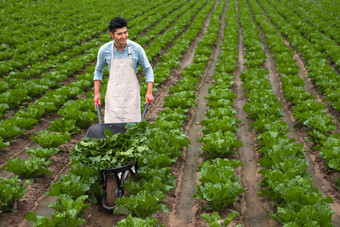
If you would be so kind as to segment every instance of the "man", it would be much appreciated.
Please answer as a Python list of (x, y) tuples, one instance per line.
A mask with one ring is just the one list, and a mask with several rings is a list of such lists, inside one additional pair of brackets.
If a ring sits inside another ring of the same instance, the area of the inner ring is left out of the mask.
[(94, 74), (94, 100), (95, 106), (101, 104), (101, 97), (99, 92), (102, 79), (103, 70), (106, 63), (110, 73), (105, 99), (105, 109), (104, 122), (107, 123), (133, 122), (137, 122), (141, 121), (140, 94), (139, 84), (136, 76), (138, 65), (141, 65), (146, 74), (146, 81), (148, 85), (146, 96), (146, 102), (151, 103), (154, 98), (152, 92), (154, 78), (152, 68), (142, 47), (138, 44), (128, 39), (127, 24), (127, 20), (121, 17), (117, 17), (112, 19), (109, 25), (109, 34), (113, 40), (103, 45), (98, 52), (97, 63)]

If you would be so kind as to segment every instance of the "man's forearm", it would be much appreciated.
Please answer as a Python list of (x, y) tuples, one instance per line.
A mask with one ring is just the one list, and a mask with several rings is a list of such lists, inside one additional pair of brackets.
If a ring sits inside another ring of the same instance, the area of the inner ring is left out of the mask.
[(147, 93), (151, 93), (152, 95), (153, 86), (153, 82), (148, 82), (148, 84)]
[(148, 85), (146, 94), (145, 99), (146, 97), (146, 102), (150, 104), (151, 104), (154, 99), (152, 92), (153, 88), (153, 82), (148, 82)]
[(94, 94), (99, 94), (101, 83), (101, 81), (99, 80), (95, 80), (94, 83)]

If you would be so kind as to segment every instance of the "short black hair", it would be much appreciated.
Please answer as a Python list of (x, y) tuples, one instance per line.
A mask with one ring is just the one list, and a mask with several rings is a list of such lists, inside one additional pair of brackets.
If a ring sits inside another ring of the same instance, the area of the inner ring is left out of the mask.
[(108, 25), (109, 29), (109, 31), (113, 33), (115, 32), (117, 28), (120, 28), (127, 27), (127, 20), (124, 18), (120, 17), (117, 17), (113, 18), (110, 22), (109, 27)]

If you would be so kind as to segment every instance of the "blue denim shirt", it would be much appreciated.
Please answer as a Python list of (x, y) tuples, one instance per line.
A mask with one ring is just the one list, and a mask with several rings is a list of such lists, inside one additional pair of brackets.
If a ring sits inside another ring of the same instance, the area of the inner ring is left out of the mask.
[[(137, 73), (139, 64), (143, 68), (146, 74), (146, 82), (154, 82), (153, 70), (147, 58), (144, 49), (137, 43), (130, 40), (126, 41), (130, 44), (131, 55), (135, 71)], [(99, 49), (97, 59), (97, 63), (95, 69), (94, 76), (94, 80), (98, 80), (102, 81), (103, 74), (103, 70), (106, 63), (108, 69), (109, 71), (111, 59), (111, 51), (113, 43), (112, 41), (105, 44)], [(126, 45), (125, 49), (120, 52), (118, 50), (115, 46), (113, 46), (114, 56), (116, 58), (128, 58), (128, 49)]]

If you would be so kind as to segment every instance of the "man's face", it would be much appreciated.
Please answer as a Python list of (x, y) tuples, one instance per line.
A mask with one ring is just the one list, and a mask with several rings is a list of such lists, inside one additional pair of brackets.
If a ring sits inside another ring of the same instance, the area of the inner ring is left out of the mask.
[(125, 46), (127, 41), (128, 35), (127, 28), (125, 27), (121, 28), (117, 28), (115, 32), (114, 33), (110, 32), (110, 36), (114, 39), (116, 45), (119, 46)]

